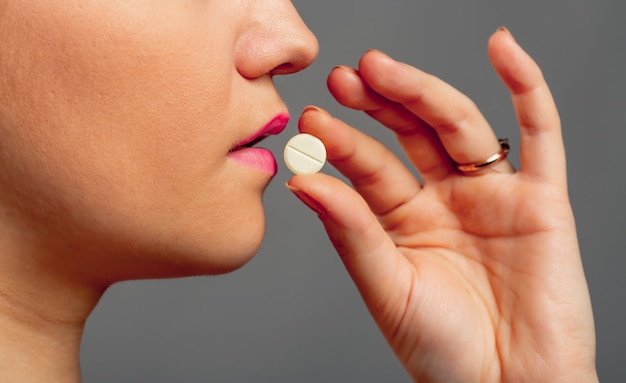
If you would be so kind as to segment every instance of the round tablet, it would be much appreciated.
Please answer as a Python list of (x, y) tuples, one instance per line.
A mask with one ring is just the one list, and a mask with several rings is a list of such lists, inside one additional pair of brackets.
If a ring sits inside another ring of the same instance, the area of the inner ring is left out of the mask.
[(292, 137), (287, 143), (284, 150), (284, 160), (289, 170), (296, 174), (313, 174), (318, 172), (324, 165), (326, 158), (326, 150), (324, 145), (320, 139), (307, 133), (303, 133)]

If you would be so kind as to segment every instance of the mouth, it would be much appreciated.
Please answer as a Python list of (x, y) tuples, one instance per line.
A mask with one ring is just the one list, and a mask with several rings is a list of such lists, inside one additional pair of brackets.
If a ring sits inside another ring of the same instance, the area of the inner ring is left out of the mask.
[(290, 117), (288, 113), (281, 113), (268, 122), (263, 128), (256, 132), (239, 143), (229, 150), (229, 153), (239, 150), (252, 147), (256, 145), (268, 137), (272, 135), (276, 135), (282, 132), (286, 127)]
[(240, 142), (228, 151), (229, 158), (246, 167), (262, 171), (262, 172), (271, 176), (275, 175), (278, 169), (275, 157), (269, 150), (263, 148), (253, 147), (271, 135), (276, 135), (282, 132), (286, 127), (289, 120), (289, 114), (283, 113), (277, 115), (262, 128), (252, 135)]
[(263, 135), (256, 137), (251, 140), (247, 142), (245, 142), (245, 141), (241, 143), (229, 150), (229, 152), (233, 152), (234, 151), (252, 147), (259, 143), (271, 135), (267, 134), (263, 134)]

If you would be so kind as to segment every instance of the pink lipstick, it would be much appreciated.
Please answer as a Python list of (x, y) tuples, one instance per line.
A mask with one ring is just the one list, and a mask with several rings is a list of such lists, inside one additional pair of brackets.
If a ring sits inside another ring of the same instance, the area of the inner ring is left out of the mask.
[(273, 176), (277, 171), (277, 165), (275, 157), (268, 149), (255, 147), (253, 145), (257, 144), (270, 135), (276, 135), (283, 131), (287, 125), (290, 117), (288, 113), (281, 113), (268, 122), (264, 127), (239, 143), (229, 151), (228, 156), (242, 165), (260, 170)]

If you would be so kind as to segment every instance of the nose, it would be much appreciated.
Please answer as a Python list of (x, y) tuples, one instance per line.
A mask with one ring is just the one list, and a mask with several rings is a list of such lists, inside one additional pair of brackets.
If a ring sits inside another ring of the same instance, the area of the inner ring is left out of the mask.
[(244, 78), (256, 78), (267, 74), (274, 75), (279, 75), (295, 73), (309, 66), (317, 56), (319, 48), (317, 39), (305, 24), (290, 1), (282, 0), (270, 0), (272, 1), (252, 2), (247, 19), (237, 41), (235, 63), (238, 71)]

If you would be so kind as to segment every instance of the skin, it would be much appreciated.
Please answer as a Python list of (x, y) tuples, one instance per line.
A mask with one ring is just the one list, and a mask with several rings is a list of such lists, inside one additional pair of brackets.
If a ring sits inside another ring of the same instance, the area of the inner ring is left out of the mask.
[[(317, 42), (288, 1), (152, 1), (6, 0), (0, 3), (0, 328), (0, 382), (79, 382), (78, 350), (85, 320), (106, 288), (119, 280), (225, 273), (246, 263), (260, 246), (264, 223), (261, 195), (271, 176), (232, 160), (227, 152), (286, 109), (272, 83), (272, 76), (293, 73), (308, 66), (317, 54)], [(410, 375), (418, 382), (588, 382), (595, 381), (593, 320), (567, 194), (564, 157), (558, 115), (540, 71), (505, 30), (493, 35), (488, 48), (492, 62), (512, 93), (522, 132), (522, 168), (516, 172), (506, 161), (473, 176), (458, 174), (452, 163), (479, 161), (500, 150), (494, 133), (470, 101), (444, 82), (373, 50), (364, 55), (357, 70), (340, 66), (329, 75), (328, 87), (341, 104), (364, 111), (393, 130), (425, 181), (421, 185), (392, 153), (368, 137), (317, 108), (307, 110), (300, 119), (300, 130), (318, 135), (328, 147), (330, 161), (352, 181), (354, 189), (323, 174), (293, 177), (288, 187), (317, 212), (379, 326)]]
[(229, 272), (245, 264), (259, 248), (264, 230), (262, 194), (272, 175), (234, 161), (227, 152), (287, 109), (272, 83), (272, 76), (295, 73), (309, 65), (317, 55), (317, 42), (289, 1), (192, 1), (108, 0), (104, 1), (58, 0), (4, 0), (0, 9), (0, 272), (0, 381), (78, 381), (78, 350), (84, 322), (105, 289), (114, 282), (129, 279), (171, 277)]
[(354, 190), (337, 179), (321, 174), (292, 177), (287, 186), (318, 215), (370, 311), (394, 352), (415, 382), (595, 382), (595, 337), (591, 307), (577, 242), (574, 220), (568, 197), (564, 151), (558, 112), (538, 66), (517, 44), (508, 31), (502, 28), (491, 37), (487, 48), (493, 66), (510, 91), (521, 129), (521, 168), (516, 171), (506, 160), (472, 175), (458, 172), (454, 163), (480, 162), (500, 150), (496, 136), (473, 102), (439, 79), (375, 51), (366, 52), (356, 69), (337, 66), (328, 77), (329, 90), (342, 105), (365, 112), (397, 133), (397, 138), (422, 177), (421, 184), (393, 153), (371, 138), (316, 107), (306, 108), (299, 122), (300, 130), (317, 136), (326, 144), (329, 161), (353, 183)]

